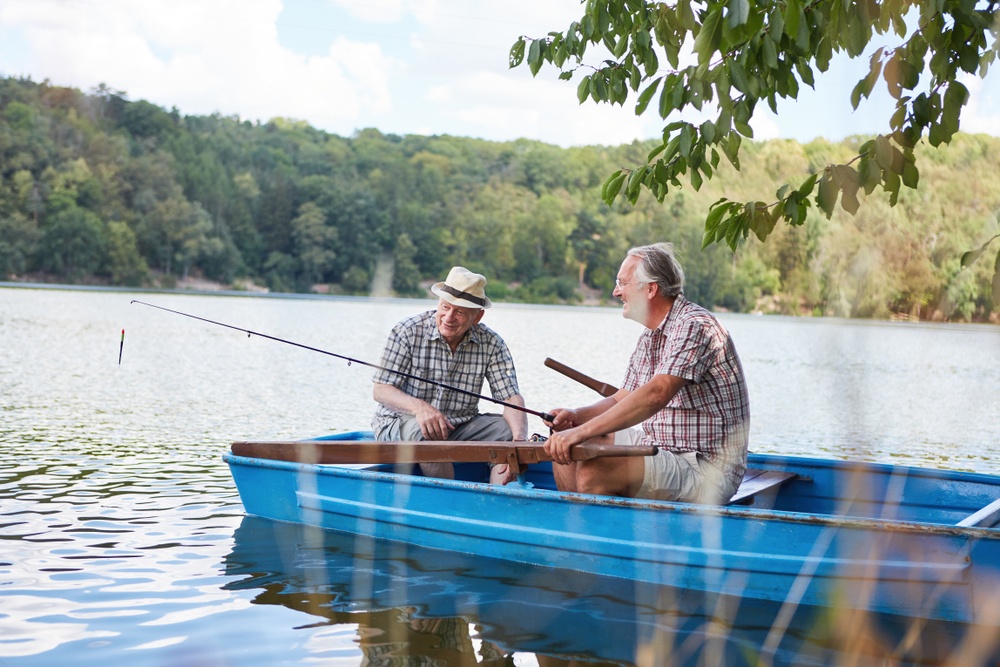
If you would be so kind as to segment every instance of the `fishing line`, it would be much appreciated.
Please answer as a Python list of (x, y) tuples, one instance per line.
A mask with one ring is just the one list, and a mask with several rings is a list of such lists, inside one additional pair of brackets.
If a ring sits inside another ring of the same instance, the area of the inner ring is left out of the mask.
[(255, 336), (282, 343), (345, 360), (350, 365), (354, 363), (433, 385), (481, 399), (539, 417), (544, 421), (552, 422), (555, 416), (551, 414), (535, 411), (522, 406), (496, 399), (444, 383), (396, 370), (387, 368), (361, 360), (289, 340), (175, 310), (138, 300), (133, 299), (130, 304), (136, 303), (219, 326), (246, 333), (248, 337)]

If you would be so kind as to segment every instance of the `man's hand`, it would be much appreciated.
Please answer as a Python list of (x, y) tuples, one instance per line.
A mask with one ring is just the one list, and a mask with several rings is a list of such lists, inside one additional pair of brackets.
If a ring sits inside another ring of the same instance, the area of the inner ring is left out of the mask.
[[(553, 433), (545, 443), (544, 448), (546, 452), (552, 459), (556, 463), (563, 464), (567, 464), (571, 462), (570, 453), (570, 449), (574, 446), (586, 440), (582, 433), (580, 428), (576, 427)], [(558, 415), (555, 421), (558, 422), (559, 418)]]
[(555, 431), (563, 431), (578, 426), (581, 422), (579, 417), (576, 411), (571, 409), (558, 408), (550, 411), (554, 418), (551, 422), (544, 421), (545, 424)]
[(422, 434), (425, 440), (440, 441), (447, 440), (450, 433), (455, 428), (440, 411), (427, 403), (413, 414), (421, 428)]
[(510, 468), (508, 464), (499, 464), (494, 466), (490, 470), (490, 483), (493, 484), (505, 485), (516, 480), (518, 476)]

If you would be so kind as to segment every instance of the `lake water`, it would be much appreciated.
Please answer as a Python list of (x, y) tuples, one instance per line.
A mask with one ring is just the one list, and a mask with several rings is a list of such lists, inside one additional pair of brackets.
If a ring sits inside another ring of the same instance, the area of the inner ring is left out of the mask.
[[(6, 287), (0, 295), (0, 665), (173, 665), (372, 664), (552, 664), (571, 656), (642, 665), (735, 662), (755, 654), (779, 664), (846, 664), (845, 645), (870, 646), (873, 637), (897, 637), (885, 628), (858, 636), (808, 617), (776, 630), (772, 622), (779, 611), (748, 605), (740, 621), (720, 630), (705, 602), (678, 591), (654, 591), (563, 573), (552, 582), (547, 571), (411, 549), (246, 518), (222, 456), (230, 441), (299, 438), (368, 427), (372, 411), (370, 368), (129, 302), (136, 299), (375, 363), (389, 328), (400, 319), (432, 305), (432, 301), (246, 297)], [(870, 460), (1000, 473), (1000, 329), (992, 326), (872, 322), (719, 315), (734, 337), (747, 374), (752, 410), (751, 450)], [(526, 403), (535, 411), (591, 403), (599, 396), (542, 365), (546, 356), (616, 385), (641, 328), (612, 309), (499, 305), (483, 320), (502, 334), (512, 349)], [(531, 430), (545, 432), (540, 420), (530, 417)], [(964, 631), (939, 627), (944, 636)]]

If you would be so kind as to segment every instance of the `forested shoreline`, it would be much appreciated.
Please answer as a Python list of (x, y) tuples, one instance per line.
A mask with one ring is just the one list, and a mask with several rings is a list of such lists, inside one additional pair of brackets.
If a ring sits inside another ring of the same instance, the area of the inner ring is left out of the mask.
[(750, 236), (735, 254), (720, 245), (701, 249), (707, 210), (720, 196), (746, 200), (850, 157), (866, 137), (802, 144), (785, 140), (746, 142), (741, 153), (742, 170), (722, 169), (698, 191), (681, 189), (659, 204), (646, 193), (634, 204), (603, 205), (599, 192), (604, 179), (619, 166), (643, 164), (652, 143), (564, 148), (528, 140), (497, 142), (447, 136), (387, 135), (371, 128), (343, 138), (285, 118), (259, 124), (233, 117), (182, 115), (102, 86), (88, 93), (24, 79), (0, 78), (0, 280), (171, 288), (185, 278), (199, 277), (241, 290), (260, 284), (272, 291), (425, 296), (421, 283), (439, 278), (458, 263), (488, 275), (491, 299), (560, 304), (609, 298), (615, 273), (627, 247), (667, 239), (677, 244), (687, 275), (687, 296), (711, 308), (747, 312), (938, 320), (997, 321), (991, 286), (994, 266), (985, 260), (962, 270), (960, 256), (1000, 232), (1000, 138), (958, 134), (948, 146), (918, 148), (919, 188), (902, 190), (895, 208), (876, 196), (864, 199), (857, 215), (811, 211), (802, 227), (778, 226), (765, 244)]

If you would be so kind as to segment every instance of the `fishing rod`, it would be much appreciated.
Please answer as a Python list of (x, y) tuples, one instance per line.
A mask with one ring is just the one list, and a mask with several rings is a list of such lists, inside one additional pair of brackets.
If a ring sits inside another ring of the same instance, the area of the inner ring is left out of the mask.
[(186, 313), (138, 300), (133, 299), (129, 304), (139, 304), (245, 333), (249, 336), (256, 336), (345, 360), (350, 364), (357, 364), (379, 370), (396, 374), (403, 377), (437, 386), (484, 400), (536, 416), (550, 423), (554, 420), (554, 415), (533, 410), (514, 404), (483, 395), (444, 383), (396, 370), (384, 367), (361, 360), (289, 340)]

